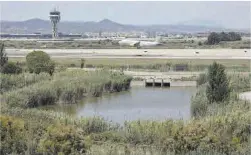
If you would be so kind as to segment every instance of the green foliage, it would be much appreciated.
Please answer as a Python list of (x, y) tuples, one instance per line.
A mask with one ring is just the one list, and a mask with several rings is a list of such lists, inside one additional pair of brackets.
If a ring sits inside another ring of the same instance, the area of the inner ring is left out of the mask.
[(208, 116), (223, 115), (230, 111), (235, 111), (240, 110), (244, 112), (247, 112), (250, 108), (250, 104), (246, 101), (240, 100), (238, 97), (240, 92), (246, 91), (250, 90), (250, 77), (248, 76), (244, 76), (240, 74), (233, 74), (229, 75), (228, 74), (229, 82), (230, 92), (229, 96), (229, 100), (224, 101), (219, 103), (213, 103), (209, 104), (209, 102), (207, 98), (206, 90), (206, 86), (205, 84), (201, 85), (197, 88), (197, 92), (191, 101), (191, 115), (196, 118), (204, 117)]
[(234, 74), (234, 75), (229, 77), (230, 85), (230, 87), (231, 91), (238, 92), (250, 91), (251, 90), (250, 87), (251, 87), (250, 83), (251, 79), (251, 75), (246, 76), (241, 74)]
[(236, 41), (241, 40), (241, 35), (237, 33), (233, 32), (225, 33), (226, 32), (222, 32), (220, 33), (221, 41)]
[(211, 34), (209, 35), (207, 40), (207, 44), (211, 45), (218, 44), (221, 40), (220, 35), (218, 33), (212, 32), (213, 33), (209, 33)]
[(55, 103), (57, 99), (57, 95), (55, 91), (53, 90), (49, 84), (50, 83), (40, 82), (38, 83), (33, 85), (29, 87), (25, 87), (5, 94), (6, 102), (10, 107), (14, 107), (31, 108), (46, 105), (55, 104)]
[(8, 58), (7, 55), (4, 50), (4, 43), (0, 43), (0, 71), (1, 73), (4, 67), (8, 62)]
[[(36, 108), (24, 109), (21, 108), (34, 107), (49, 104), (54, 104), (60, 101), (71, 103), (75, 103), (77, 99), (88, 95), (95, 96), (102, 95), (102, 92), (116, 92), (128, 89), (130, 85), (131, 77), (126, 76), (122, 73), (105, 71), (86, 72), (82, 70), (75, 70), (56, 73), (51, 77), (46, 73), (37, 74), (1, 75), (1, 81), (5, 81), (1, 88), (6, 89), (2, 92), (13, 90), (4, 94), (7, 103), (10, 107), (1, 103), (1, 114), (6, 116), (0, 116), (1, 146), (1, 154), (32, 154), (36, 155), (45, 154), (104, 154), (137, 154), (157, 154), (161, 155), (166, 154), (218, 154), (250, 154), (250, 120), (251, 116), (249, 102), (238, 100), (236, 92), (250, 89), (249, 83), (250, 77), (236, 76), (231, 76), (229, 84), (232, 92), (228, 95), (230, 100), (225, 100), (221, 102), (208, 104), (206, 89), (205, 83), (198, 87), (198, 91), (192, 102), (191, 114), (197, 118), (186, 121), (181, 120), (151, 121), (140, 121), (126, 122), (123, 127), (106, 121), (102, 118), (97, 117), (91, 118), (75, 118), (62, 113), (41, 110)], [(219, 73), (224, 73), (224, 69), (219, 66), (214, 71), (212, 65), (211, 76), (216, 79), (224, 77)], [(205, 75), (201, 75), (200, 81), (203, 83), (208, 80)], [(99, 151), (101, 146), (106, 146), (104, 152)], [(90, 146), (96, 144), (94, 148)]]
[(225, 72), (225, 67), (222, 65), (215, 62), (213, 64), (209, 66), (208, 73), (208, 84), (206, 92), (207, 94), (207, 99), (208, 99), (210, 103), (215, 102), (220, 102), (228, 99), (229, 97), (230, 90), (229, 87), (229, 81)]
[(95, 72), (85, 72), (81, 70), (77, 70), (75, 71), (70, 71), (62, 72), (58, 73), (53, 76), (53, 80), (46, 80), (27, 87), (10, 92), (5, 94), (6, 103), (12, 107), (20, 107), (27, 108), (59, 103), (76, 103), (80, 99), (88, 95), (91, 96), (100, 96), (104, 92), (117, 92), (129, 89), (132, 78), (116, 72), (99, 71)]
[(144, 144), (152, 146), (157, 146), (165, 152), (169, 151), (178, 154), (183, 154), (188, 153), (192, 151), (198, 151), (209, 152), (213, 150), (216, 152), (227, 154), (235, 153), (238, 154), (244, 154), (248, 152), (249, 139), (247, 135), (250, 135), (249, 124), (251, 113), (249, 112), (243, 114), (241, 110), (235, 113), (228, 113), (224, 116), (215, 116), (203, 118), (196, 120), (191, 120), (187, 122), (167, 121), (162, 122), (148, 121), (142, 121), (132, 122), (125, 125), (126, 135), (126, 140), (132, 144), (138, 144), (136, 145)]
[(28, 86), (35, 83), (40, 81), (52, 79), (51, 78), (47, 73), (42, 73), (38, 75), (36, 74), (23, 73), (21, 74), (16, 75), (6, 74), (0, 74), (0, 93), (1, 93), (15, 89), (21, 88), (27, 86)]
[(54, 61), (53, 63), (50, 59), (50, 56), (46, 53), (42, 51), (33, 51), (26, 56), (27, 66), (30, 72), (33, 73), (39, 74), (41, 72), (46, 72), (50, 74), (51, 75), (53, 74), (55, 66)]
[(55, 70), (55, 63), (53, 61), (49, 61), (46, 67), (47, 68), (47, 72), (52, 76)]
[(226, 32), (217, 33), (213, 32), (208, 36), (207, 43), (210, 45), (218, 44), (221, 41), (237, 41), (241, 40), (241, 35), (237, 33), (233, 32), (225, 33)]
[(200, 74), (196, 81), (198, 86), (199, 86), (206, 83), (207, 81), (207, 74), (203, 73), (201, 74)]
[(84, 135), (83, 131), (77, 129), (72, 126), (63, 126), (59, 124), (58, 125), (50, 126), (48, 127), (47, 131), (40, 141), (38, 151), (42, 153), (53, 154), (68, 155), (72, 154), (73, 155), (82, 154), (86, 152), (86, 151), (90, 146), (90, 140), (84, 137)]
[(22, 153), (27, 149), (25, 143), (25, 138), (24, 134), (25, 130), (24, 123), (22, 120), (15, 118), (7, 116), (0, 116), (0, 128), (1, 138), (0, 143), (1, 141), (0, 150), (0, 154), (9, 154), (14, 153), (18, 154)]
[(3, 68), (2, 73), (5, 74), (20, 74), (22, 72), (22, 68), (17, 65), (16, 64), (12, 62), (9, 62), (3, 66)]
[(208, 114), (206, 113), (208, 109), (208, 101), (206, 95), (206, 87), (204, 86), (199, 86), (196, 93), (194, 97), (192, 97), (191, 102), (191, 113), (192, 117), (196, 117), (196, 118), (200, 117), (205, 116)]

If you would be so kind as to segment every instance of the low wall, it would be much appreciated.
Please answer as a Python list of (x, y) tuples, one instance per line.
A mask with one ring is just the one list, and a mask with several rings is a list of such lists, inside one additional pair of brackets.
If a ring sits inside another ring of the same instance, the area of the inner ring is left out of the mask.
[[(197, 81), (171, 81), (170, 87), (195, 87), (197, 85), (196, 82)], [(135, 80), (131, 81), (131, 86), (145, 86), (145, 81), (133, 81)]]

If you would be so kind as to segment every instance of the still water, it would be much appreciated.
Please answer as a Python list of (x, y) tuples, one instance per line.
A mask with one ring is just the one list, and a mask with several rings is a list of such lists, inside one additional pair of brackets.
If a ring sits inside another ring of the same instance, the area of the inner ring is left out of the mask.
[(121, 92), (104, 95), (102, 97), (90, 98), (83, 99), (79, 104), (60, 105), (50, 107), (46, 107), (46, 109), (52, 109), (57, 111), (61, 111), (79, 117), (83, 117), (100, 116), (106, 119), (106, 120), (118, 123), (122, 123), (126, 120), (154, 120), (177, 119), (190, 119), (190, 101), (193, 94), (195, 95), (196, 87), (183, 87), (161, 88), (156, 88), (150, 87), (147, 88), (138, 86), (134, 86), (128, 91)]

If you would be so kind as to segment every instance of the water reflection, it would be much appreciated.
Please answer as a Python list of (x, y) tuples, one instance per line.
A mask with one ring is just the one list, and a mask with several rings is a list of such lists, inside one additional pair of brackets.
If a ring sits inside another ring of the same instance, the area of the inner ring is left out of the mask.
[(146, 120), (163, 120), (172, 118), (173, 119), (190, 119), (190, 102), (191, 96), (195, 93), (196, 89), (195, 87), (184, 87), (162, 88), (156, 88), (134, 87), (129, 91), (123, 92), (103, 95), (102, 97), (96, 97), (83, 99), (79, 104), (65, 105), (50, 107), (46, 107), (57, 111), (62, 111), (75, 116), (80, 117), (101, 116), (108, 120), (115, 122), (122, 123), (126, 120), (139, 120), (137, 119)]

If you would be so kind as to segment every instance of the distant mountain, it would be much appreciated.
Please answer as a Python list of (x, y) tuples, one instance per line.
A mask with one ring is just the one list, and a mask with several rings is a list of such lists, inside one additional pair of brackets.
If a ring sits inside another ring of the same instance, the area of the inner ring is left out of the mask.
[(185, 21), (177, 23), (179, 25), (201, 25), (209, 27), (213, 27), (222, 28), (224, 27), (222, 26), (218, 23), (214, 21), (206, 20), (187, 20), (189, 21)]
[[(59, 32), (66, 33), (74, 33), (95, 32), (104, 31), (113, 32), (117, 32), (122, 31), (126, 32), (133, 31), (160, 31), (170, 33), (190, 33), (201, 32), (216, 31), (220, 31), (227, 30), (220, 27), (214, 27), (206, 25), (207, 26), (201, 25), (194, 25), (182, 23), (174, 25), (147, 25), (143, 26), (131, 25), (120, 24), (115, 22), (108, 19), (105, 19), (98, 22), (92, 22), (94, 21), (86, 22), (81, 22), (61, 21), (59, 24)], [(36, 18), (24, 21), (2, 21), (0, 22), (1, 26), (1, 33), (32, 33), (36, 32), (45, 33), (51, 33), (51, 22), (48, 20), (44, 20)]]

